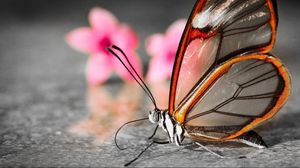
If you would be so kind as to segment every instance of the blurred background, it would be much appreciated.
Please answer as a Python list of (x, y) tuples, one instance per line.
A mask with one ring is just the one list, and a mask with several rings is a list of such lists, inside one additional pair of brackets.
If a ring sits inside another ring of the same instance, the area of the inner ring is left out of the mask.
[[(141, 89), (133, 87), (123, 88), (117, 76), (111, 79), (105, 84), (91, 93), (87, 86), (84, 72), (88, 56), (71, 49), (64, 40), (66, 34), (75, 28), (89, 26), (87, 18), (91, 7), (100, 6), (112, 12), (121, 22), (125, 22), (131, 25), (139, 35), (140, 45), (138, 51), (143, 63), (145, 73), (150, 58), (146, 53), (144, 45), (145, 38), (154, 33), (163, 33), (171, 23), (180, 18), (187, 18), (194, 4), (195, 0), (166, 0), (162, 1), (156, 0), (125, 0), (119, 1), (97, 0), (62, 0), (58, 1), (48, 0), (0, 0), (0, 165), (19, 165), (38, 166), (53, 165), (98, 166), (103, 160), (95, 161), (97, 157), (104, 158), (113, 155), (117, 156), (116, 152), (107, 145), (103, 147), (93, 146), (94, 138), (79, 139), (71, 133), (93, 135), (103, 140), (116, 130), (118, 125), (96, 126), (100, 123), (110, 122), (112, 118), (109, 113), (110, 109), (121, 101), (126, 103), (126, 98), (131, 92), (139, 93)], [(287, 104), (271, 123), (263, 128), (262, 132), (266, 134), (266, 138), (274, 145), (291, 140), (300, 140), (299, 128), (300, 110), (299, 104), (300, 100), (299, 84), (300, 72), (300, 43), (299, 22), (300, 12), (299, 7), (300, 1), (289, 1), (278, 1), (279, 15), (279, 24), (276, 45), (272, 53), (278, 56), (290, 71), (292, 80), (292, 94)], [(136, 108), (142, 104), (146, 104), (138, 94), (127, 102), (131, 106), (122, 114), (124, 108), (119, 109), (113, 116), (123, 116), (112, 119), (120, 123), (135, 118), (130, 112), (139, 110), (145, 113), (150, 109), (145, 107)], [(275, 131), (267, 134), (269, 128)], [(109, 111), (99, 114), (99, 110)], [(62, 157), (70, 153), (70, 158)], [(90, 148), (97, 149), (91, 152)], [(80, 163), (77, 159), (83, 159)], [(137, 116), (142, 115), (137, 112)], [(168, 99), (168, 96), (162, 98)]]

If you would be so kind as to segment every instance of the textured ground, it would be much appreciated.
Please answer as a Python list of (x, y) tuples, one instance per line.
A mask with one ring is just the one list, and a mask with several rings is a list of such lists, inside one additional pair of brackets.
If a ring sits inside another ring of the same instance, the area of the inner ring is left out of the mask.
[[(142, 125), (136, 126), (137, 131), (127, 130), (137, 136), (122, 136), (120, 141), (126, 144), (132, 144), (130, 149), (120, 152), (113, 143), (110, 133), (115, 131), (118, 124), (128, 119), (133, 118), (128, 111), (138, 108), (140, 97), (130, 100), (132, 106), (121, 117), (117, 114), (99, 113), (97, 104), (101, 104), (103, 99), (97, 98), (98, 94), (108, 100), (108, 109), (113, 109), (113, 106), (119, 106), (118, 96), (112, 96), (120, 90), (121, 84), (113, 80), (106, 86), (87, 93), (84, 77), (84, 69), (86, 58), (71, 50), (65, 43), (62, 37), (70, 30), (77, 26), (86, 25), (85, 19), (88, 9), (93, 6), (102, 4), (102, 2), (90, 1), (86, 4), (82, 0), (69, 5), (69, 2), (27, 1), (27, 3), (16, 1), (1, 1), (0, 17), (1, 21), (0, 36), (0, 166), (86, 166), (96, 167), (101, 166), (120, 166), (136, 156), (144, 147), (146, 141), (141, 138), (137, 141), (133, 138), (152, 133)], [(298, 23), (299, 12), (297, 8), (299, 1), (280, 1), (279, 5), (280, 15), (280, 21), (277, 44), (273, 52), (281, 58), (291, 72), (293, 88), (292, 94), (287, 104), (273, 120), (257, 129), (270, 147), (261, 151), (248, 147), (216, 146), (208, 145), (211, 149), (221, 152), (229, 156), (248, 155), (252, 157), (245, 159), (219, 159), (203, 150), (193, 151), (194, 147), (184, 148), (179, 148), (174, 145), (152, 146), (133, 166), (182, 166), (243, 167), (255, 167), (259, 166), (278, 167), (300, 166), (300, 112), (299, 99), (300, 57)], [(158, 0), (153, 3), (128, 1), (127, 5), (133, 8), (144, 8), (148, 10), (132, 10), (124, 5), (107, 4), (103, 6), (115, 11), (121, 19), (134, 25), (141, 34), (142, 39), (151, 32), (163, 31), (165, 27), (177, 18), (186, 16), (194, 2), (179, 1), (171, 5), (172, 11), (177, 14), (170, 16), (165, 11), (170, 5), (168, 1), (162, 3)], [(140, 107), (138, 112), (134, 115), (139, 116), (145, 111), (146, 107)], [(125, 87), (125, 96), (130, 94)], [(138, 12), (143, 12), (144, 17), (139, 16)], [(174, 11), (183, 8), (180, 12), (174, 12)], [(143, 49), (139, 52), (145, 55)], [(85, 133), (92, 136), (83, 136)], [(109, 138), (102, 142), (105, 137)], [(148, 60), (144, 56), (144, 61)], [(153, 13), (154, 8), (157, 12)]]

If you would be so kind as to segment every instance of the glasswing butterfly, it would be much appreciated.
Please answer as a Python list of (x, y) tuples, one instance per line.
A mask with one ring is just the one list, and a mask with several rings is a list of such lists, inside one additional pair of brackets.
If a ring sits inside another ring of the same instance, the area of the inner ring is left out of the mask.
[[(198, 144), (214, 154), (216, 154), (200, 144), (201, 141), (216, 142), (237, 141), (258, 148), (263, 148), (267, 146), (260, 136), (252, 129), (274, 116), (287, 100), (291, 89), (289, 73), (278, 58), (269, 53), (275, 43), (278, 18), (276, 0), (197, 0), (187, 23), (177, 52), (172, 74), (169, 98), (169, 107), (166, 111), (159, 109), (152, 94), (142, 79), (136, 72), (123, 51), (115, 46), (108, 49), (113, 55), (117, 57), (147, 94), (155, 106), (154, 110), (149, 112), (149, 118), (150, 122), (157, 124), (153, 137), (158, 127), (162, 128), (168, 136), (168, 141), (162, 142), (153, 141), (140, 155), (126, 165), (128, 165), (134, 161), (153, 144), (174, 143), (180, 147), (185, 136), (192, 139)], [(115, 51), (119, 52), (125, 57), (124, 61)]]

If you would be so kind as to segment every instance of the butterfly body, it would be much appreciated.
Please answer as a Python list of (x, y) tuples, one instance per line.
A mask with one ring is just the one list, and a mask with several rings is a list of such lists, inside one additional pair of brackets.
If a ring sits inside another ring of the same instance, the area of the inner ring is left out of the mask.
[(149, 114), (149, 121), (154, 124), (158, 124), (159, 127), (163, 129), (164, 132), (166, 132), (168, 139), (168, 140), (170, 143), (174, 143), (178, 146), (181, 146), (182, 142), (183, 141), (185, 132), (186, 132), (183, 126), (179, 123), (176, 120), (167, 110), (159, 110), (158, 109), (151, 111)]

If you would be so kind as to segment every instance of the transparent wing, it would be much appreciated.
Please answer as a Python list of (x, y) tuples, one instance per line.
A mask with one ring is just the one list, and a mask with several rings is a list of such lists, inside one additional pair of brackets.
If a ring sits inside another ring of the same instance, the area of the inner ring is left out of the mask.
[(276, 11), (274, 7), (274, 3), (270, 0), (199, 0), (196, 4), (189, 19), (182, 38), (175, 62), (173, 70), (169, 102), (170, 113), (174, 113), (175, 109), (194, 88), (217, 66), (234, 56), (251, 52), (260, 52), (265, 53), (271, 50), (274, 44), (277, 24)]
[(286, 101), (290, 91), (290, 83), (288, 73), (278, 59), (272, 56), (264, 55), (247, 55), (239, 57), (240, 60), (230, 63), (226, 63), (229, 69), (225, 71), (221, 70), (212, 76), (218, 76), (215, 80), (209, 79), (205, 82), (210, 83), (206, 90), (196, 88), (197, 92), (189, 95), (190, 100), (185, 102), (188, 106), (185, 112), (184, 121), (185, 126), (191, 134), (195, 134), (202, 132), (203, 135), (211, 136), (215, 138), (223, 138), (236, 136), (254, 127), (274, 115)]

